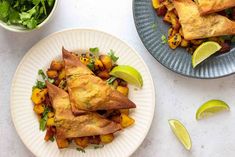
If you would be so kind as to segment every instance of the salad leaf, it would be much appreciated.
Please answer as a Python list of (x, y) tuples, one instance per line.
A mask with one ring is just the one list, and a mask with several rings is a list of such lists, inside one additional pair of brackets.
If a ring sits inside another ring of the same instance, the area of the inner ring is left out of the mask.
[(0, 1), (0, 19), (3, 20), (4, 20), (9, 14), (10, 5), (8, 1)]
[(114, 63), (115, 62), (120, 58), (116, 56), (115, 57), (115, 52), (111, 49), (109, 53), (108, 52), (108, 56), (110, 56), (110, 57)]
[(47, 0), (48, 4), (50, 7), (53, 6), (54, 2), (54, 0)]

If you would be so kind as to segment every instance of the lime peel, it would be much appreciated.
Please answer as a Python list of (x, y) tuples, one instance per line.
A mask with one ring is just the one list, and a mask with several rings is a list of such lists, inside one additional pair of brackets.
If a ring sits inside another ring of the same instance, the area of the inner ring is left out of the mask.
[(230, 109), (230, 108), (225, 102), (221, 100), (217, 100), (213, 99), (213, 100), (208, 101), (204, 103), (204, 104), (199, 107), (196, 113), (196, 119), (199, 120), (205, 117), (208, 117), (215, 114), (216, 113), (227, 110), (228, 112)]
[(118, 78), (120, 78), (126, 81), (131, 84), (133, 84), (139, 87), (142, 87), (143, 85), (143, 80), (141, 74), (134, 68), (128, 65), (119, 65), (115, 67), (114, 67), (110, 73), (110, 75), (114, 76)]
[(190, 136), (187, 130), (181, 122), (175, 119), (172, 119), (168, 120), (168, 122), (173, 132), (181, 143), (185, 148), (185, 149), (190, 150), (192, 146), (192, 144)]
[(212, 41), (208, 41), (203, 43), (194, 51), (192, 58), (192, 64), (193, 68), (194, 68), (203, 61), (215, 53), (222, 48), (221, 47), (217, 42)]

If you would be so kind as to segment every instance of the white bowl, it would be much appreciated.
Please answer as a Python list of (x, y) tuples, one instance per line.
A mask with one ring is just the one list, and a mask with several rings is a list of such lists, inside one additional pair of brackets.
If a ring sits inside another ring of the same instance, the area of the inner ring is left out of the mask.
[(57, 7), (58, 1), (59, 0), (55, 0), (54, 5), (50, 13), (46, 19), (41, 23), (38, 25), (33, 29), (28, 29), (22, 26), (13, 25), (9, 25), (4, 22), (0, 20), (0, 26), (1, 26), (7, 30), (14, 32), (24, 33), (25, 32), (30, 32), (36, 30), (40, 28), (50, 21), (50, 20), (54, 14), (54, 13)]

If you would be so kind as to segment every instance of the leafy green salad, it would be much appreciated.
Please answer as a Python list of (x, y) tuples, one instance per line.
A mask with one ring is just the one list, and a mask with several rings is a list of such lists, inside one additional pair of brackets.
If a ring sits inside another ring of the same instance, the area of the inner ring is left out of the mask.
[(54, 0), (0, 0), (0, 20), (1, 20), (9, 25), (17, 25), (22, 26), (28, 29), (33, 29), (47, 18), (51, 11), (54, 5)]

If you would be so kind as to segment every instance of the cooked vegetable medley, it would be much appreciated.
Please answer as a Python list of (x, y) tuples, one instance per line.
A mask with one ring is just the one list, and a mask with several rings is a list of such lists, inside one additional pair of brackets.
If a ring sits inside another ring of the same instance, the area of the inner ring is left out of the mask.
[[(171, 49), (175, 49), (180, 46), (186, 48), (188, 52), (193, 53), (198, 46), (204, 42), (209, 41), (214, 41), (220, 44), (222, 48), (221, 48), (219, 52), (222, 53), (230, 51), (231, 47), (231, 43), (235, 43), (235, 36), (230, 35), (228, 36), (213, 37), (209, 38), (201, 39), (188, 40), (184, 39), (184, 37), (181, 25), (179, 21), (178, 13), (177, 12), (171, 0), (152, 0), (152, 3), (153, 7), (156, 11), (157, 15), (163, 17), (163, 21), (169, 24), (170, 24), (170, 29), (169, 27), (167, 38), (167, 42), (169, 46)], [(231, 20), (235, 20), (235, 8), (230, 8), (220, 12), (218, 13), (224, 16), (225, 16)], [(163, 34), (162, 39), (162, 43), (166, 43), (166, 38)]]
[[(94, 148), (102, 148), (104, 143), (105, 144), (109, 143), (113, 141), (115, 137), (113, 133), (92, 136), (78, 137), (62, 139), (56, 137), (57, 128), (55, 125), (55, 115), (56, 113), (49, 97), (49, 90), (46, 85), (45, 80), (60, 88), (67, 92), (68, 92), (68, 86), (66, 78), (66, 74), (65, 65), (64, 61), (60, 60), (52, 60), (49, 68), (48, 68), (45, 73), (41, 69), (37, 72), (40, 76), (40, 80), (38, 80), (32, 90), (32, 94), (31, 98), (34, 105), (33, 110), (38, 115), (40, 126), (39, 124), (39, 129), (43, 131), (46, 130), (46, 134), (44, 140), (53, 142), (55, 138), (59, 148), (67, 148), (72, 141), (78, 146), (77, 151), (85, 152), (84, 148), (93, 143)], [(111, 86), (112, 89), (117, 91), (126, 97), (128, 97), (129, 88), (127, 82), (121, 79), (112, 76), (108, 73), (118, 64), (114, 63), (118, 60), (118, 58), (112, 49), (107, 55), (103, 54), (99, 54), (99, 48), (90, 48), (89, 52), (83, 53), (80, 55), (74, 53), (79, 59), (81, 63), (85, 65), (97, 76), (103, 80), (107, 82), (107, 84)], [(125, 128), (130, 126), (134, 124), (135, 120), (129, 116), (129, 109), (115, 109), (113, 110), (102, 110), (94, 111), (108, 120), (116, 123), (122, 127), (120, 128)]]

